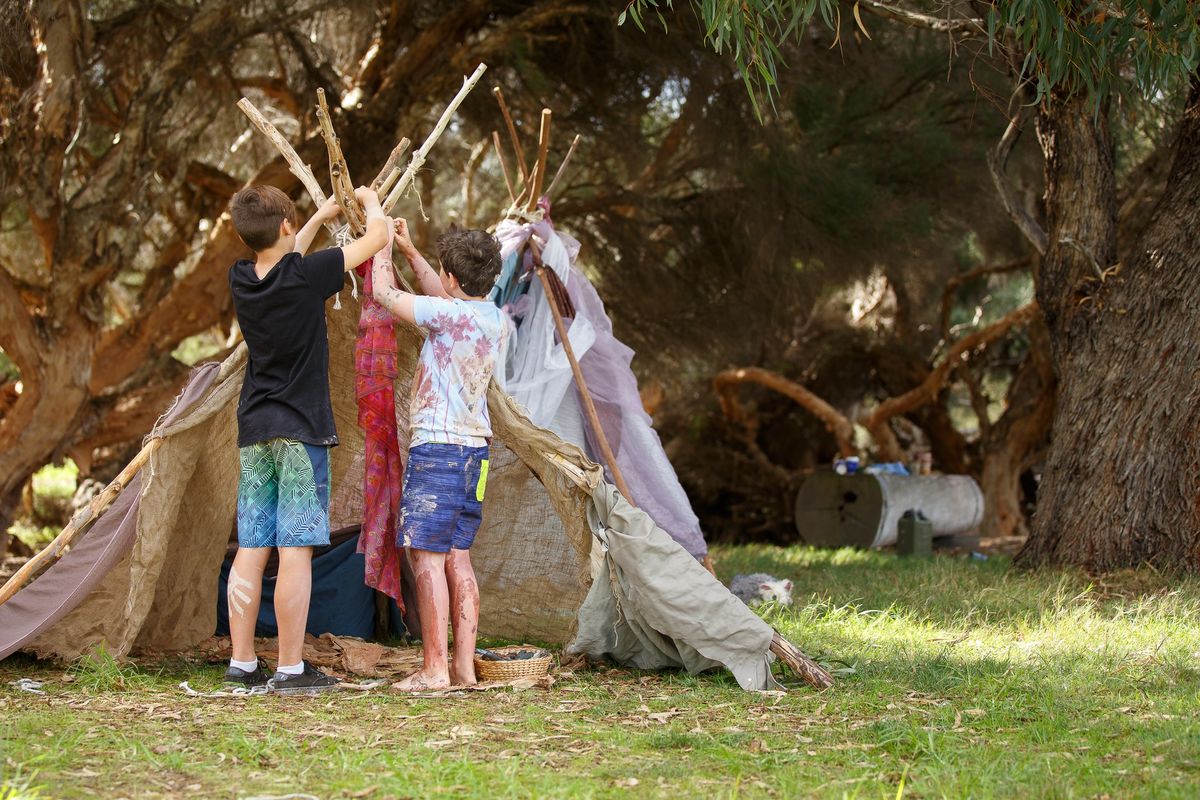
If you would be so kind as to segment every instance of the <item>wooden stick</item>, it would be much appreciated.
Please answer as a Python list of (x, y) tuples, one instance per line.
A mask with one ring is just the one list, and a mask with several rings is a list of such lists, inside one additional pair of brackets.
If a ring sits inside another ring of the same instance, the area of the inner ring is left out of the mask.
[(378, 193), (386, 193), (402, 172), (398, 164), (400, 159), (407, 150), (411, 143), (407, 137), (403, 137), (391, 152), (382, 169), (372, 182), (371, 186)]
[(163, 442), (163, 438), (155, 438), (150, 440), (114, 480), (92, 498), (88, 505), (77, 513), (55, 539), (23, 565), (0, 589), (0, 604), (4, 603), (17, 593), (39, 570), (54, 563), (69, 551), (72, 544), (104, 510), (110, 506)]
[(500, 107), (501, 112), (506, 124), (517, 159), (517, 163), (520, 171), (520, 177), (523, 184), (529, 184), (529, 172), (512, 118), (500, 87), (493, 87), (493, 93)]
[(831, 687), (834, 682), (833, 677), (825, 670), (776, 631), (769, 649), (800, 677), (815, 688), (821, 689)]
[(510, 199), (510, 204), (516, 204), (516, 199), (501, 149), (499, 135), (497, 131), (492, 132), (493, 142)]
[(544, 194), (548, 197), (552, 196), (555, 189), (580, 141), (581, 137), (578, 133), (574, 138), (550, 185)]
[[(243, 97), (236, 105), (250, 120), (274, 145), (289, 165), (291, 172), (302, 182), (317, 208), (324, 204), (327, 198), (311, 170), (273, 124), (269, 122), (247, 98)], [(332, 234), (336, 234), (337, 226), (331, 221), (326, 223), (327, 230)]]
[(320, 127), (320, 132), (326, 143), (330, 167), (332, 193), (355, 235), (361, 236), (366, 226), (365, 214), (354, 194), (354, 185), (350, 178), (348, 168), (333, 126), (323, 88), (317, 88), (318, 106), (316, 113)]
[(569, 362), (584, 405), (584, 410), (603, 457), (609, 466), (618, 489), (629, 503), (636, 504), (620, 469), (614, 454), (600, 424), (595, 405), (568, 337), (567, 331), (553, 294), (538, 247), (531, 238), (530, 245), (536, 271), (551, 311), (557, 332)]
[(539, 145), (538, 156), (531, 183), (531, 194), (527, 202), (526, 210), (532, 213), (536, 208), (544, 181), (546, 169), (546, 164), (548, 153), (552, 112), (550, 108), (543, 108), (541, 115), (541, 122), (539, 132)]
[(383, 212), (388, 214), (411, 183), (416, 173), (424, 164), (428, 154), (448, 124), (455, 111), (479, 80), (487, 67), (481, 62), (471, 76), (464, 78), (463, 86), (444, 111), (433, 131), (414, 155), (408, 167), (391, 191), (383, 203)]

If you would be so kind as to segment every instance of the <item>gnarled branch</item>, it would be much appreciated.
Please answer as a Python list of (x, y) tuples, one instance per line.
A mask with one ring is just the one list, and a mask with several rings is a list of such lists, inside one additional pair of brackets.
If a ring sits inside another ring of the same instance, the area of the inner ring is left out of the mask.
[(1037, 302), (1031, 302), (1007, 315), (991, 325), (973, 332), (954, 344), (921, 384), (908, 392), (888, 399), (879, 404), (863, 423), (879, 446), (878, 458), (887, 461), (897, 461), (902, 459), (902, 451), (888, 423), (892, 417), (907, 413), (933, 400), (944, 386), (952, 371), (968, 358), (972, 351), (985, 347), (1000, 338), (1012, 328), (1033, 318), (1038, 311)]
[(773, 371), (754, 367), (725, 370), (714, 378), (713, 384), (724, 415), (733, 421), (745, 421), (746, 415), (736, 396), (737, 387), (744, 383), (756, 383), (789, 397), (822, 421), (835, 438), (840, 453), (844, 456), (858, 455), (858, 451), (852, 443), (854, 432), (853, 425), (847, 417), (811, 391)]

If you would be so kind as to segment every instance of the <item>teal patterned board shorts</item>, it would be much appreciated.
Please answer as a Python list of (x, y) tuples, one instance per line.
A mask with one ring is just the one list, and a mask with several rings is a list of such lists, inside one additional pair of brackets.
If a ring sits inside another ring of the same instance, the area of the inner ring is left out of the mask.
[(329, 498), (330, 476), (329, 448), (302, 443), (293, 439), (277, 438), (240, 448), (240, 473), (237, 510), (238, 540), (240, 547), (250, 548), (271, 547), (313, 547), (329, 545)]

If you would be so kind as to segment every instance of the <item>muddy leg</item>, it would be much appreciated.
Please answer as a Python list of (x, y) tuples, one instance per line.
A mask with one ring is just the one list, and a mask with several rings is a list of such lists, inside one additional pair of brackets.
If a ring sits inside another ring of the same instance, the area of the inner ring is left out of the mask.
[(478, 629), (479, 611), (479, 590), (468, 550), (452, 549), (446, 561), (446, 573), (449, 590), (451, 617), (454, 635), (454, 654), (451, 678), (453, 685), (474, 685), (477, 681), (473, 661)]
[(449, 601), (445, 567), (446, 554), (409, 548), (408, 553), (415, 574), (423, 648), (423, 667), (397, 684), (396, 688), (406, 691), (421, 691), (447, 688), (450, 684), (448, 665), (448, 631)]

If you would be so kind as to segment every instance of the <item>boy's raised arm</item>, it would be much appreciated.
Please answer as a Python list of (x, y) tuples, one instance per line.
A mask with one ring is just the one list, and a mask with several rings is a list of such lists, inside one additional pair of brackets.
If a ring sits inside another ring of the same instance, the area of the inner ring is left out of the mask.
[(393, 266), (390, 256), (390, 247), (383, 249), (377, 254), (372, 266), (372, 292), (374, 299), (382, 305), (396, 318), (415, 324), (414, 303), (415, 296), (397, 288), (393, 271)]
[(314, 214), (296, 234), (294, 252), (305, 255), (321, 226), (327, 222), (335, 220), (340, 213), (340, 209), (335, 199), (330, 197)]
[(344, 268), (348, 271), (361, 264), (389, 243), (391, 235), (391, 222), (383, 212), (377, 193), (372, 188), (360, 187), (355, 190), (355, 196), (363, 206), (366, 216), (366, 230), (363, 236), (343, 248)]
[(408, 261), (420, 283), (422, 292), (427, 296), (446, 298), (450, 297), (437, 273), (420, 253), (412, 242), (410, 237), (406, 220), (401, 218), (395, 220), (394, 239), (397, 247)]

